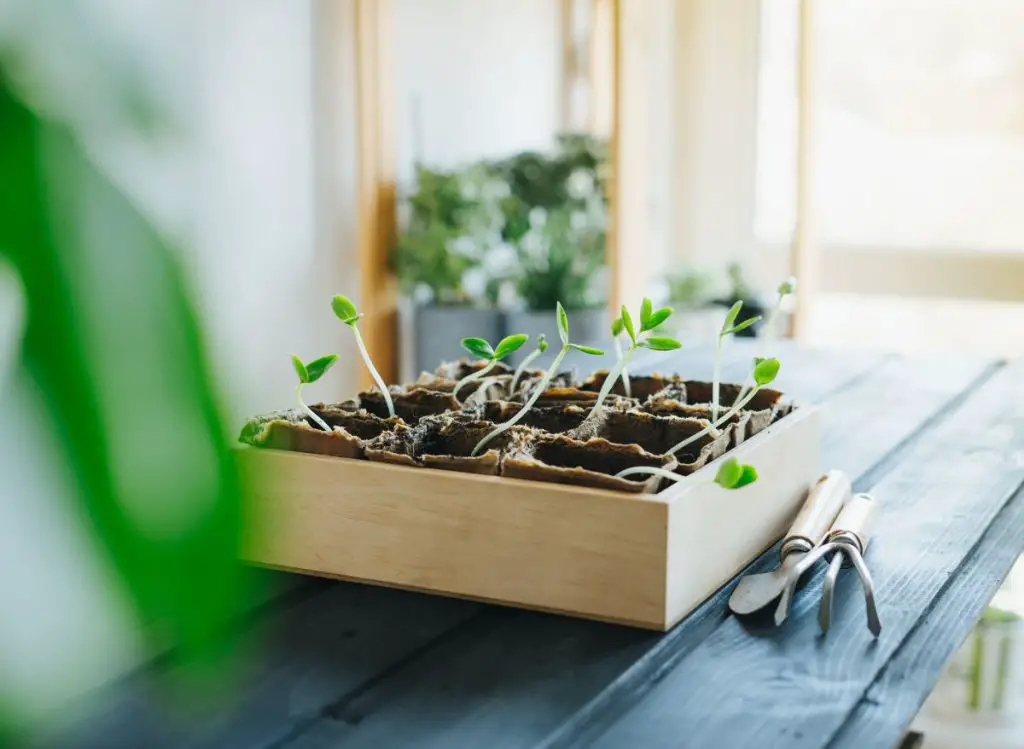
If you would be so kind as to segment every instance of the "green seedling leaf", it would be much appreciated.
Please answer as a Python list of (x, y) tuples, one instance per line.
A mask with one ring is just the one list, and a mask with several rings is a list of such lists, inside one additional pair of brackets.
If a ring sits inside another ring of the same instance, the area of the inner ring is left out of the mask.
[(522, 347), (527, 341), (529, 336), (525, 334), (515, 334), (506, 337), (499, 342), (493, 353), (493, 358), (499, 360)]
[(777, 358), (765, 358), (757, 362), (753, 371), (754, 380), (758, 386), (763, 386), (771, 383), (776, 377), (779, 371), (781, 364)]
[(301, 383), (306, 384), (310, 383), (309, 375), (307, 369), (299, 357), (293, 354), (292, 359), (293, 366)]
[(756, 316), (749, 318), (727, 330), (724, 334), (734, 334), (755, 324), (761, 320), (761, 316)]
[(739, 488), (755, 482), (758, 478), (758, 473), (756, 469), (753, 465), (745, 464), (742, 466), (743, 474), (733, 488)]
[(332, 309), (338, 318), (348, 325), (353, 326), (358, 322), (359, 314), (356, 307), (352, 301), (346, 297), (340, 294), (334, 296), (332, 300)]
[(664, 307), (652, 313), (648, 320), (646, 330), (654, 330), (668, 319), (675, 311), (670, 307)]
[(556, 302), (556, 312), (557, 324), (560, 338), (563, 345), (567, 345), (569, 342), (569, 324), (566, 312), (560, 302)]
[(736, 488), (737, 484), (742, 480), (744, 471), (743, 468), (735, 458), (730, 458), (724, 462), (718, 471), (713, 481), (726, 489), (731, 489)]
[(465, 350), (479, 358), (490, 360), (495, 357), (495, 353), (491, 346), (485, 339), (471, 337), (462, 339), (461, 344)]
[(643, 297), (640, 314), (641, 332), (644, 332), (651, 329), (649, 322), (653, 309), (652, 301), (647, 297)]
[(623, 329), (623, 324), (621, 318), (616, 318), (611, 324), (611, 329), (612, 335), (617, 337), (622, 333)]
[(781, 283), (778, 288), (777, 291), (780, 297), (796, 293), (795, 292), (797, 287), (797, 281), (796, 277), (791, 276)]
[(726, 335), (734, 323), (743, 305), (743, 301), (737, 301), (730, 309), (725, 317), (720, 331), (720, 335)]
[(621, 309), (621, 319), (625, 330), (634, 344), (636, 343), (636, 334), (632, 319), (625, 305), (623, 305)]
[(606, 354), (603, 350), (578, 344), (569, 343), (569, 347), (577, 350), (581, 352), (586, 354), (598, 356)]
[(538, 342), (537, 349), (542, 353), (546, 352), (549, 347), (545, 334), (538, 334)]
[(667, 351), (681, 348), (682, 344), (675, 339), (669, 337), (653, 336), (648, 338), (641, 344), (652, 350), (659, 351)]
[(336, 362), (339, 357), (335, 354), (330, 354), (317, 359), (307, 364), (306, 367), (308, 378), (307, 382), (312, 383), (318, 381)]

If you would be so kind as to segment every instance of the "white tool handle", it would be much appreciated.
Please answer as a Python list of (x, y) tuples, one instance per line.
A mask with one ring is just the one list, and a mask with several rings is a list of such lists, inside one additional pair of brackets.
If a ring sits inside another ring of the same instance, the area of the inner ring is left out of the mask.
[(870, 494), (860, 493), (852, 497), (839, 514), (828, 534), (827, 540), (831, 541), (843, 534), (853, 534), (859, 543), (861, 553), (865, 552), (874, 529), (879, 509), (879, 504)]
[(813, 548), (823, 540), (852, 493), (851, 481), (843, 471), (831, 470), (821, 477), (810, 490), (809, 495), (783, 541), (784, 545), (798, 539), (802, 539)]

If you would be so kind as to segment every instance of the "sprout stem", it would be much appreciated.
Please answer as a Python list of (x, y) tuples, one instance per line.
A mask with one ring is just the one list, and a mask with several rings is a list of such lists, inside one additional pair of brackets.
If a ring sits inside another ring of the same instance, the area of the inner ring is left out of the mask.
[(598, 394), (597, 399), (590, 413), (587, 418), (589, 419), (597, 413), (599, 409), (621, 374), (625, 371), (625, 367), (628, 361), (636, 349), (636, 345), (631, 345), (623, 355), (621, 355), (611, 371), (606, 377)]
[(654, 475), (677, 482), (681, 482), (687, 478), (663, 468), (658, 467), (634, 466), (619, 472), (615, 477), (623, 478), (633, 475), (645, 474)]
[(385, 400), (391, 417), (395, 417), (395, 411), (392, 399), (388, 388), (383, 379), (374, 366), (371, 360), (360, 333), (357, 324), (350, 325), (353, 332), (358, 348), (366, 366), (378, 387), (381, 391)]
[(302, 389), (305, 383), (299, 383), (296, 389), (296, 398), (299, 406), (323, 431), (330, 432), (332, 431), (331, 427), (326, 424), (321, 418), (306, 405), (302, 398)]
[(501, 375), (489, 377), (483, 380), (480, 385), (474, 393), (468, 397), (466, 402), (468, 403), (474, 399), (481, 403), (486, 402), (486, 392), (489, 387), (501, 379)]
[(524, 406), (512, 418), (498, 426), (481, 440), (474, 448), (470, 455), (474, 457), (480, 454), (484, 446), (496, 437), (520, 421), (546, 389), (553, 376), (570, 348), (568, 344), (564, 344), (550, 367), (545, 373), (543, 377)]
[[(621, 368), (624, 391), (626, 397), (631, 397), (631, 393), (630, 376), (628, 370), (624, 367)], [(617, 360), (621, 360), (623, 356), (622, 348), (619, 339), (618, 335), (613, 335), (613, 344)]]
[(712, 386), (712, 421), (716, 421), (718, 417), (719, 407), (720, 385), (720, 378), (722, 349), (724, 336), (721, 333), (718, 338), (714, 363)]
[(540, 348), (537, 348), (525, 357), (515, 371), (509, 390), (510, 395), (514, 393), (524, 371), (534, 360), (540, 356), (542, 352)]
[[(682, 448), (705, 436), (728, 420), (742, 409), (757, 393), (761, 389), (761, 385), (756, 385), (742, 401), (738, 401), (719, 419), (711, 423), (705, 428), (678, 443), (667, 451), (666, 454), (674, 454)], [(627, 468), (615, 475), (621, 477), (625, 475), (631, 475), (638, 472), (642, 472), (640, 467)]]
[(479, 370), (468, 375), (460, 380), (453, 389), (453, 396), (458, 402), (458, 394), (462, 387), (468, 383), (479, 379), (483, 377), (495, 367), (497, 363), (497, 359), (492, 359), (488, 364)]

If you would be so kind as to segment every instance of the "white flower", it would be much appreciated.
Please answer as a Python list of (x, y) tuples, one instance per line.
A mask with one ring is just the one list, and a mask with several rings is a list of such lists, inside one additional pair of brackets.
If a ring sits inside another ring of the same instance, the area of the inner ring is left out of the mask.
[(569, 176), (566, 183), (566, 190), (570, 197), (578, 200), (582, 200), (594, 192), (595, 185), (591, 173), (587, 170), (581, 168), (573, 171)]
[(547, 211), (541, 207), (535, 207), (530, 210), (528, 218), (532, 229), (538, 229), (543, 227), (547, 220)]
[(449, 248), (451, 252), (464, 257), (473, 258), (477, 256), (477, 244), (472, 236), (462, 235), (451, 241)]
[(581, 211), (573, 211), (570, 216), (570, 227), (575, 231), (581, 231), (587, 227), (589, 220), (585, 212)]
[(480, 298), (484, 296), (486, 289), (487, 279), (487, 275), (482, 268), (471, 268), (464, 272), (462, 279), (462, 286), (467, 295), (474, 298)]
[(520, 239), (520, 245), (523, 251), (532, 262), (540, 264), (545, 263), (547, 253), (545, 244), (542, 236), (538, 231), (530, 230)]
[(502, 277), (508, 275), (516, 269), (518, 259), (514, 248), (506, 243), (499, 243), (483, 253), (482, 261), (484, 270), (492, 277)]

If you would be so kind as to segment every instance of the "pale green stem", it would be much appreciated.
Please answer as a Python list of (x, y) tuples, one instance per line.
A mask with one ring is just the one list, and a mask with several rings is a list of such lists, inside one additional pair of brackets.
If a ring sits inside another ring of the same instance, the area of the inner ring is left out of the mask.
[(486, 392), (491, 385), (497, 382), (501, 379), (501, 375), (489, 377), (483, 380), (475, 392), (467, 399), (467, 403), (475, 399), (479, 402), (482, 403), (486, 401)]
[(363, 341), (357, 325), (351, 325), (359, 351), (371, 375), (384, 397), (391, 417), (395, 417), (395, 411), (392, 399), (388, 388), (383, 379), (374, 366)]
[(535, 359), (541, 355), (542, 351), (538, 348), (525, 357), (524, 359), (517, 368), (514, 374), (513, 379), (510, 385), (509, 394), (515, 393), (518, 382), (521, 378), (524, 371)]
[[(709, 424), (709, 426), (685, 439), (678, 443), (667, 451), (665, 454), (673, 454), (684, 447), (705, 436), (738, 413), (757, 393), (762, 386), (756, 385), (751, 391), (745, 399), (737, 402), (718, 420)], [(617, 474), (616, 476), (630, 475), (647, 471), (646, 467), (635, 467), (625, 469)]]
[[(631, 397), (630, 375), (627, 369), (623, 366), (622, 371), (622, 380), (626, 397)], [(618, 336), (613, 336), (613, 344), (617, 360), (621, 360), (623, 356), (622, 348)]]
[(458, 394), (462, 387), (468, 383), (477, 380), (481, 378), (493, 369), (497, 365), (497, 360), (491, 360), (489, 363), (479, 370), (468, 375), (459, 381), (454, 388), (452, 394), (456, 401), (458, 400)]
[(521, 420), (545, 390), (569, 349), (569, 345), (564, 345), (549, 369), (545, 373), (543, 377), (531, 396), (520, 411), (515, 414), (511, 419), (503, 423), (482, 439), (473, 449), (471, 456), (478, 456), (486, 444)]
[(299, 406), (312, 420), (326, 432), (330, 432), (333, 430), (321, 418), (306, 405), (302, 398), (302, 389), (305, 383), (300, 383), (296, 389), (296, 398)]
[[(782, 304), (784, 297), (780, 295), (777, 305), (771, 310), (763, 328), (763, 336), (766, 340), (771, 341), (775, 339), (775, 330), (778, 317), (781, 310)], [(737, 401), (743, 398), (747, 393), (750, 387), (750, 383), (746, 382), (741, 389), (736, 398)]]
[(620, 374), (623, 372), (628, 361), (636, 349), (636, 345), (632, 345), (618, 360), (611, 371), (607, 375), (598, 395), (597, 399), (587, 419), (597, 414), (603, 402), (611, 391)]
[(712, 421), (717, 420), (719, 408), (719, 401), (721, 358), (722, 354), (723, 335), (719, 334), (716, 350), (714, 365), (712, 385), (712, 402), (711, 406), (712, 414)]
[(686, 479), (687, 477), (675, 473), (663, 468), (657, 467), (635, 466), (619, 472), (615, 477), (623, 478), (633, 475), (656, 475), (676, 482), (680, 482)]

